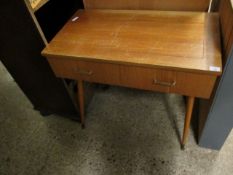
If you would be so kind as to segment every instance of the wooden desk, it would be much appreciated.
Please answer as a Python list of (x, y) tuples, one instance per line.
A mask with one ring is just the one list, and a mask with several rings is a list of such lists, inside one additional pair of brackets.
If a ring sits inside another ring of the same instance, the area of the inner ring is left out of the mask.
[(195, 97), (204, 98), (209, 98), (211, 94), (216, 79), (222, 72), (218, 15), (196, 12), (177, 12), (120, 10), (79, 10), (67, 23), (47, 47), (43, 50), (42, 54), (46, 56), (51, 66), (57, 77), (74, 79), (78, 81), (78, 96), (80, 108), (82, 126), (84, 126), (84, 106), (83, 81), (94, 82), (128, 87), (170, 93), (177, 93), (183, 95), (188, 96), (187, 108), (182, 143), (182, 147), (185, 144), (189, 129), (193, 106)]

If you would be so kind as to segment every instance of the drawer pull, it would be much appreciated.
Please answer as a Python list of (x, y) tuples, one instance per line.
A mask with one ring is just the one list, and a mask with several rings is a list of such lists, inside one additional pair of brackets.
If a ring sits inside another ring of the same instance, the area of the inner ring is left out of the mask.
[(76, 70), (79, 74), (84, 75), (88, 75), (89, 76), (93, 74), (93, 71), (87, 70), (82, 70), (78, 69)]
[(176, 81), (170, 82), (164, 82), (154, 79), (153, 83), (156, 85), (166, 86), (171, 87), (175, 86), (176, 85)]

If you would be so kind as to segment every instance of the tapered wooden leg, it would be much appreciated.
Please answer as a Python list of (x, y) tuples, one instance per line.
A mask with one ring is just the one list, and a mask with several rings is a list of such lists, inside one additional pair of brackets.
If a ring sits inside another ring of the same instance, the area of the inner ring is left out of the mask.
[(78, 95), (77, 93), (79, 102), (80, 113), (80, 117), (81, 123), (82, 128), (85, 128), (85, 124), (84, 113), (84, 93), (83, 82), (82, 80), (78, 80), (77, 85), (78, 83)]
[(187, 102), (186, 113), (184, 127), (183, 131), (183, 135), (181, 143), (181, 147), (183, 150), (188, 137), (190, 127), (190, 123), (192, 115), (193, 107), (194, 105), (195, 97), (188, 97)]

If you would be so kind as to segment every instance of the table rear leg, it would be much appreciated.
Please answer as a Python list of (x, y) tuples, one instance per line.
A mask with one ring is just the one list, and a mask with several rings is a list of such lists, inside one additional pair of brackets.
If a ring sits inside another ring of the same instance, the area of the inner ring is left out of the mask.
[(82, 128), (85, 128), (85, 124), (84, 111), (84, 91), (83, 82), (82, 80), (78, 80), (77, 85), (78, 83), (78, 95), (77, 93), (79, 105), (80, 111), (80, 116), (81, 124)]

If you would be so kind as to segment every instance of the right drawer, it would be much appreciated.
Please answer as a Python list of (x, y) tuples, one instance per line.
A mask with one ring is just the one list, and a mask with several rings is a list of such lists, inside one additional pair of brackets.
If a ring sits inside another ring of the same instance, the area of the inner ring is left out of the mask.
[(135, 66), (125, 66), (121, 65), (120, 68), (120, 79), (121, 85), (128, 87), (156, 91), (168, 93), (177, 93), (182, 95), (198, 97), (203, 98), (209, 98), (210, 96), (216, 80), (215, 76), (204, 74), (195, 73), (187, 72), (183, 72), (171, 70), (158, 69), (141, 67)]

